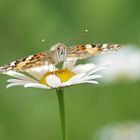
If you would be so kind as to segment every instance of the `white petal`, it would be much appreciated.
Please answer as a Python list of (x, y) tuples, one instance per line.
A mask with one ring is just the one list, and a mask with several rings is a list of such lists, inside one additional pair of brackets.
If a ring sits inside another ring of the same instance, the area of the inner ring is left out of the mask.
[(81, 74), (78, 74), (69, 79), (68, 82), (72, 83), (70, 84), (75, 84), (76, 83), (80, 81), (78, 80), (80, 80), (87, 74), (83, 73), (79, 73)]
[(20, 80), (16, 79), (8, 79), (7, 82), (14, 83), (29, 83), (29, 81)]
[(100, 78), (104, 77), (100, 75), (92, 75), (88, 76), (86, 78), (86, 76), (81, 80), (91, 80), (99, 78)]
[(95, 81), (80, 81), (75, 84), (89, 83), (95, 84), (99, 84), (99, 82)]
[(42, 74), (38, 72), (32, 71), (31, 70), (29, 71), (28, 69), (27, 73), (28, 73), (36, 79), (38, 80), (41, 79)]
[(87, 73), (91, 71), (96, 68), (96, 65), (92, 63), (87, 63), (89, 64), (83, 64), (75, 66), (72, 70), (73, 72), (77, 74), (80, 73)]
[(57, 88), (61, 86), (61, 82), (60, 78), (59, 78), (55, 75), (49, 75), (48, 77), (47, 75), (46, 81), (49, 86), (53, 88)]
[(103, 65), (99, 66), (93, 70), (88, 73), (87, 76), (90, 75), (91, 75), (96, 72), (102, 70), (103, 70), (110, 66), (112, 62), (109, 62), (105, 63)]
[(69, 70), (72, 70), (75, 65), (77, 61), (77, 58), (75, 57), (70, 57), (72, 58), (68, 58), (64, 61), (63, 65), (63, 69), (67, 69), (66, 68)]
[(13, 71), (9, 71), (5, 73), (5, 74), (19, 79), (31, 82), (38, 82), (32, 78), (29, 77), (21, 73)]
[(106, 69), (106, 67), (104, 66), (102, 67), (98, 67), (92, 71), (87, 74), (87, 76), (91, 75), (96, 72), (102, 70)]
[(101, 66), (109, 67), (112, 63), (112, 61), (109, 61), (105, 63)]
[(63, 83), (62, 82), (61, 87), (65, 87), (73, 85), (71, 81), (68, 81)]
[(11, 83), (6, 86), (8, 88), (16, 86), (21, 86), (25, 84), (23, 83)]
[(39, 80), (49, 69), (49, 66), (47, 65), (44, 66), (32, 68), (27, 70), (28, 73), (34, 77)]
[(37, 88), (48, 89), (52, 89), (51, 88), (45, 85), (41, 84), (37, 83), (39, 84), (35, 83), (28, 83), (23, 86), (26, 88), (30, 87)]

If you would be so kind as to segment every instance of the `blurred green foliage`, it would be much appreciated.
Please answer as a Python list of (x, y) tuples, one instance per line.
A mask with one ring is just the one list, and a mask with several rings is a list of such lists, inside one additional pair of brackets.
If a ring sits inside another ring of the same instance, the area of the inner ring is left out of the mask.
[[(0, 0), (0, 63), (1, 65), (17, 58), (48, 49), (52, 45), (58, 42), (67, 42), (66, 45), (97, 42), (109, 42), (125, 44), (135, 44), (140, 45), (140, 0), (79, 0), (75, 1), (61, 0), (27, 0), (23, 1), (13, 0)], [(140, 103), (140, 82), (133, 83), (122, 83), (114, 85), (102, 86), (102, 82), (100, 86), (88, 85), (81, 85), (65, 89), (66, 110), (68, 133), (69, 140), (91, 140), (97, 129), (108, 123), (130, 120), (140, 120), (140, 113), (139, 109)], [(60, 126), (58, 108), (57, 99), (54, 91), (43, 90), (39, 89), (25, 89), (22, 87), (18, 87), (10, 89), (5, 89), (7, 77), (1, 75), (0, 80), (0, 140), (56, 140), (60, 140)], [(83, 31), (86, 27), (89, 31), (89, 34), (84, 35), (79, 38), (68, 41), (67, 40)], [(41, 39), (46, 39), (46, 42), (41, 42)]]

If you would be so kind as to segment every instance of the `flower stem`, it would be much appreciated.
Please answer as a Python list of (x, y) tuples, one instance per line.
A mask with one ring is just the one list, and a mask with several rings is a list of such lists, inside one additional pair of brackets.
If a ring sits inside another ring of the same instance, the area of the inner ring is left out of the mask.
[(66, 140), (66, 130), (65, 117), (65, 111), (64, 98), (64, 94), (63, 89), (57, 89), (56, 91), (58, 99), (59, 106), (60, 116), (61, 126), (62, 136), (62, 140)]

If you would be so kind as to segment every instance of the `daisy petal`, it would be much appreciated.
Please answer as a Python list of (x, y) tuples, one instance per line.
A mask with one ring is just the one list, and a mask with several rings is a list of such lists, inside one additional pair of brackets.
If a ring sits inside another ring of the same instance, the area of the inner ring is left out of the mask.
[(97, 67), (96, 66), (96, 65), (92, 63), (87, 63), (89, 64), (83, 64), (76, 66), (72, 69), (73, 72), (77, 74), (80, 73), (86, 73), (90, 72)]
[(94, 73), (98, 71), (106, 69), (105, 65), (104, 67), (99, 67), (92, 71), (87, 74), (86, 76), (92, 75)]
[(95, 84), (99, 84), (99, 82), (95, 81), (81, 81), (75, 84), (89, 83)]
[(92, 76), (88, 76), (82, 79), (83, 80), (89, 80), (101, 78), (104, 76), (98, 75), (90, 75)]
[(98, 71), (106, 69), (107, 67), (111, 65), (111, 62), (108, 62), (98, 67), (87, 74), (87, 76), (92, 74)]
[(21, 86), (25, 84), (23, 83), (11, 83), (7, 85), (6, 88), (8, 88), (16, 86)]
[(72, 70), (75, 65), (77, 61), (77, 58), (75, 57), (71, 57), (73, 58), (67, 58), (65, 62), (64, 60), (63, 66), (63, 70), (64, 69)]
[(47, 89), (51, 89), (51, 88), (45, 85), (41, 84), (37, 83), (39, 84), (35, 83), (28, 83), (23, 86), (26, 88), (31, 87), (38, 88)]
[(49, 66), (47, 65), (44, 66), (32, 68), (27, 70), (27, 74), (28, 73), (34, 77), (39, 80), (49, 69)]
[(9, 71), (5, 73), (5, 74), (19, 79), (31, 82), (35, 82), (36, 84), (37, 81), (21, 73), (13, 71)]
[(60, 87), (61, 83), (60, 77), (59, 79), (56, 75), (49, 75), (48, 77), (47, 75), (46, 81), (49, 86), (53, 88), (57, 88)]
[(102, 65), (103, 68), (103, 66), (108, 67), (113, 63), (110, 61), (107, 62)]
[(29, 81), (20, 80), (16, 79), (8, 79), (7, 82), (14, 83), (29, 83)]
[(78, 74), (69, 79), (68, 83), (69, 82), (71, 82), (73, 84), (77, 83), (78, 81), (79, 83), (79, 79), (80, 80), (87, 74), (83, 73), (79, 73), (81, 74)]
[(61, 87), (63, 87), (70, 86), (74, 84), (70, 81), (68, 81), (63, 83), (62, 82)]

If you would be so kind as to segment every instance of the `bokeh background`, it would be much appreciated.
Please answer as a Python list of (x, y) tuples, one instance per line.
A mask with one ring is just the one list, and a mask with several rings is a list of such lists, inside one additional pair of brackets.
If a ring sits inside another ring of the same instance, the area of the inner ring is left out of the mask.
[[(133, 44), (140, 47), (140, 0), (75, 0), (26, 0), (22, 1), (16, 0), (0, 0), (0, 64), (2, 65), (12, 60), (38, 52), (49, 49), (50, 46), (58, 42), (66, 42), (66, 45), (71, 45), (85, 43), (100, 42), (128, 44)], [(111, 128), (108, 130), (102, 132), (108, 125), (116, 123), (123, 124), (130, 121), (137, 125), (140, 120), (140, 80), (130, 81), (132, 80), (125, 79), (108, 84), (105, 84), (105, 81), (101, 81), (100, 85), (79, 85), (65, 89), (66, 114), (67, 122), (68, 140), (111, 140), (103, 135), (113, 135)], [(6, 90), (6, 84), (7, 76), (1, 74), (0, 79), (0, 140), (61, 140), (59, 116), (57, 98), (55, 91), (37, 89), (25, 89), (22, 87), (17, 87)], [(86, 34), (71, 40), (71, 38), (76, 36), (86, 28), (90, 31)], [(138, 139), (131, 139), (134, 140), (139, 140), (140, 136), (137, 136)], [(47, 40), (44, 42), (40, 41), (43, 39)], [(119, 137), (119, 140), (126, 140)], [(128, 129), (127, 124), (124, 129)], [(131, 67), (131, 63), (127, 64)], [(133, 72), (129, 74), (132, 76)], [(136, 127), (131, 127), (132, 129)]]

